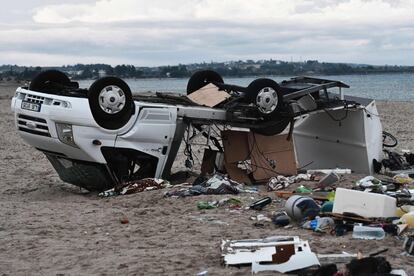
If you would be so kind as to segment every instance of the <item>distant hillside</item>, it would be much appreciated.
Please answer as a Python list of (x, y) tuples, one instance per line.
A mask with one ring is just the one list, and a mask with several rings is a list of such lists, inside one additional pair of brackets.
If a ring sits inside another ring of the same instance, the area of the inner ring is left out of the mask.
[(249, 76), (295, 75), (327, 75), (350, 74), (402, 73), (406, 72), (410, 73), (414, 73), (414, 66), (377, 66), (362, 64), (334, 63), (319, 62), (316, 60), (310, 60), (303, 62), (289, 62), (271, 59), (267, 60), (252, 61), (254, 60), (204, 63), (199, 63), (183, 65), (150, 67), (143, 67), (131, 65), (121, 65), (113, 66), (105, 64), (83, 64), (69, 65), (58, 67), (31, 67), (12, 65), (0, 65), (0, 79), (6, 79), (27, 80), (31, 79), (42, 70), (53, 69), (61, 70), (65, 72), (74, 79), (95, 79), (107, 75), (113, 75), (124, 78), (182, 78), (189, 77), (194, 71), (206, 69), (212, 69), (224, 76), (238, 77)]

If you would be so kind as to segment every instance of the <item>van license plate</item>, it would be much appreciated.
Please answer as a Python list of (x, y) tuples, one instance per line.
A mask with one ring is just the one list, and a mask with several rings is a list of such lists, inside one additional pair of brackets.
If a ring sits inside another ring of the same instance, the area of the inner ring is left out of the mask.
[(21, 105), (21, 108), (24, 109), (37, 112), (40, 112), (41, 104), (37, 103), (34, 103), (23, 101)]

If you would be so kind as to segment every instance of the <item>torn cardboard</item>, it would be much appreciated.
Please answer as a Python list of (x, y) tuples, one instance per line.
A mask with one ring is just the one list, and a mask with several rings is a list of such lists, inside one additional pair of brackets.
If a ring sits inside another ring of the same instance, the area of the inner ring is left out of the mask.
[(191, 101), (200, 105), (211, 107), (213, 107), (224, 101), (230, 97), (230, 96), (227, 92), (219, 90), (219, 88), (213, 84), (209, 83), (203, 87), (187, 96)]
[[(264, 136), (250, 132), (225, 130), (221, 133), (224, 150), (224, 165), (230, 177), (237, 182), (250, 183), (249, 173), (251, 172), (254, 180), (260, 182), (265, 182), (270, 178), (281, 174), (286, 175), (297, 175), (296, 162), (294, 148), (292, 141), (287, 141), (287, 135)], [(247, 161), (250, 166), (250, 171), (241, 169), (238, 164)]]
[(288, 135), (286, 134), (271, 136), (266, 136), (249, 132), (248, 139), (249, 146), (252, 150), (251, 155), (251, 160), (253, 172), (253, 178), (258, 181), (266, 181), (271, 177), (278, 175), (296, 175), (297, 173), (296, 159), (292, 140), (287, 140)]

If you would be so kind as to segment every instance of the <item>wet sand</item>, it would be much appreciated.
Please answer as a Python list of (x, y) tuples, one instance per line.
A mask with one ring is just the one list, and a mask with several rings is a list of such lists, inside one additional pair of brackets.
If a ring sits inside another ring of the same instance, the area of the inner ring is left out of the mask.
[[(226, 267), (222, 265), (219, 248), (222, 239), (259, 238), (274, 235), (297, 235), (309, 241), (313, 251), (319, 253), (361, 252), (365, 255), (388, 247), (384, 255), (394, 268), (404, 268), (409, 275), (414, 271), (414, 257), (401, 256), (403, 241), (389, 235), (382, 241), (370, 241), (352, 240), (350, 234), (340, 237), (316, 233), (295, 227), (289, 229), (277, 228), (266, 221), (263, 228), (256, 228), (250, 217), (259, 214), (269, 215), (280, 208), (282, 203), (273, 203), (261, 212), (250, 210), (227, 210), (223, 208), (201, 211), (196, 208), (196, 201), (222, 199), (230, 195), (212, 195), (180, 199), (163, 197), (165, 190), (153, 191), (104, 199), (61, 181), (43, 154), (23, 142), (14, 127), (13, 115), (10, 109), (10, 99), (17, 85), (0, 83), (0, 211), (0, 275), (192, 275), (208, 269), (208, 275), (250, 275), (250, 267)], [(400, 148), (414, 150), (414, 103), (404, 102), (379, 102), (378, 106), (384, 129), (398, 136)], [(238, 196), (245, 206), (266, 195), (274, 197), (274, 193), (262, 192), (258, 194), (245, 194)], [(341, 186), (352, 186), (352, 180), (363, 176), (350, 176), (341, 181)], [(129, 224), (121, 224), (120, 220), (125, 215), (129, 220)], [(183, 161), (181, 156), (175, 166), (176, 170)]]

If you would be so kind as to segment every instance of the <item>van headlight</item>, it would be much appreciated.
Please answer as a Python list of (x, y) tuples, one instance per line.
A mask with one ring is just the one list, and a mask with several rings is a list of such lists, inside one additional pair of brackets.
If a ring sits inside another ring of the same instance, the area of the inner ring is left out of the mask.
[(78, 147), (75, 142), (74, 140), (72, 126), (71, 124), (61, 123), (56, 123), (56, 128), (59, 140), (63, 143), (73, 147)]

